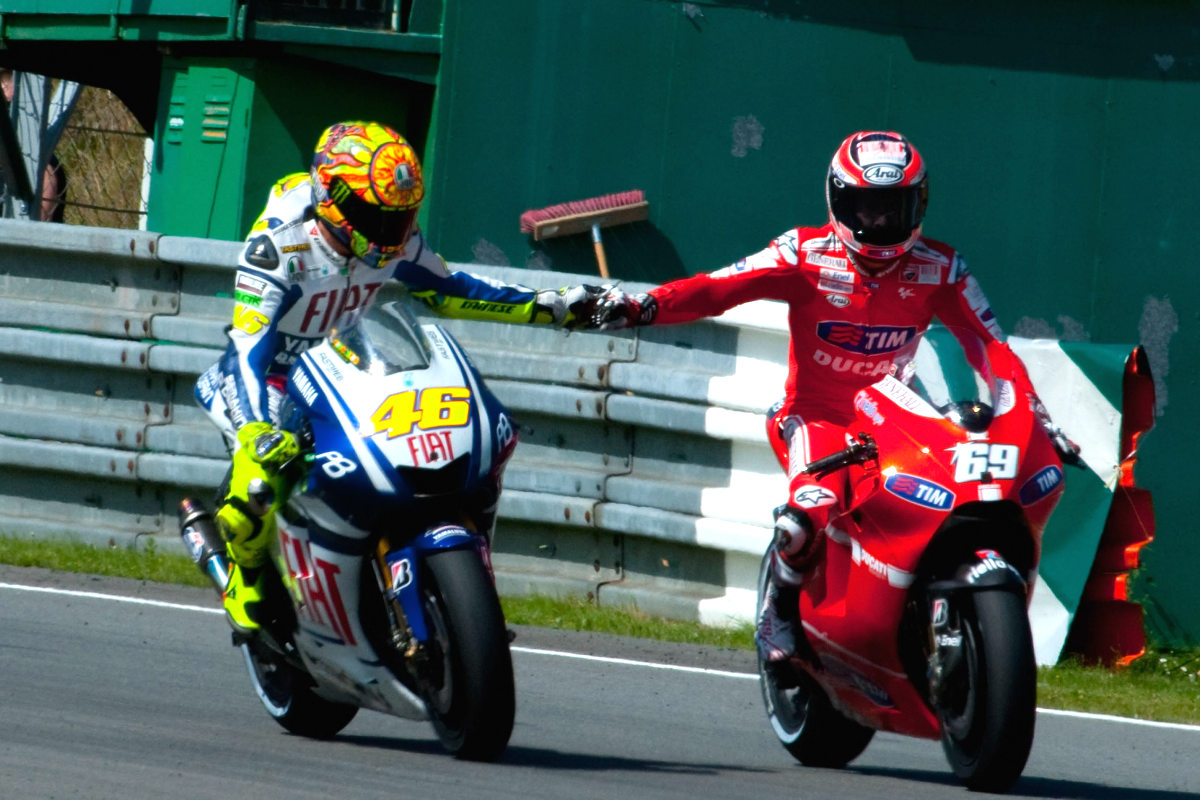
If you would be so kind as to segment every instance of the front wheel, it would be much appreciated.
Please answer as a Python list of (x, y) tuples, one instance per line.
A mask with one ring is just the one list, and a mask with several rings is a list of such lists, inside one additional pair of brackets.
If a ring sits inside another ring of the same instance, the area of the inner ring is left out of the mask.
[(330, 738), (343, 729), (354, 717), (358, 710), (357, 706), (329, 701), (315, 694), (311, 678), (304, 672), (291, 664), (280, 654), (257, 641), (241, 645), (252, 683), (264, 707), (277, 723), (292, 733), (318, 739)]
[(942, 747), (955, 774), (971, 790), (1005, 792), (1022, 773), (1032, 746), (1036, 711), (1036, 665), (1029, 623), (1023, 595), (1012, 591), (987, 590), (972, 593), (958, 609), (963, 653), (955, 671), (948, 678), (937, 709), (942, 726)]
[(478, 553), (473, 550), (446, 550), (430, 555), (423, 565), (422, 600), (430, 631), (429, 662), (420, 682), (433, 725), (444, 748), (463, 760), (494, 761), (503, 753), (510, 737), (515, 717), (515, 691), (507, 628), (493, 582)]

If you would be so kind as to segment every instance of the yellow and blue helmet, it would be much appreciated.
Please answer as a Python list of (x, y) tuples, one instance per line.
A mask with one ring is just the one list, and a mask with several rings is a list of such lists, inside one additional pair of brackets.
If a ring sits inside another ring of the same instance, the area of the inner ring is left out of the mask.
[(317, 143), (310, 173), (315, 213), (334, 237), (361, 259), (378, 269), (402, 253), (414, 227), (416, 215), (424, 195), (424, 185), (418, 155), (405, 138), (387, 126), (374, 122), (353, 121), (335, 124), (324, 131)]

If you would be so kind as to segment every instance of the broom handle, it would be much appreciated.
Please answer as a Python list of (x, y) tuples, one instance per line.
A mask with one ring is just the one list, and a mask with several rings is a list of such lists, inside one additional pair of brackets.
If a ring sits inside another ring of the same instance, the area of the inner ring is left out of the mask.
[(592, 224), (592, 237), (599, 270), (600, 276), (605, 279), (609, 278), (609, 274), (608, 267), (600, 231), (600, 224)]

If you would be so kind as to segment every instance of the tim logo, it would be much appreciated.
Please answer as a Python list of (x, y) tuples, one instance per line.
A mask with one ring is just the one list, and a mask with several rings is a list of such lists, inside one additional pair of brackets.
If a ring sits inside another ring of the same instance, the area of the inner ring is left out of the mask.
[(938, 510), (948, 510), (952, 507), (956, 497), (953, 492), (937, 484), (918, 477), (900, 473), (890, 476), (885, 482), (885, 489), (893, 494), (915, 504)]
[(1024, 505), (1029, 506), (1048, 495), (1063, 481), (1063, 474), (1057, 466), (1051, 465), (1041, 470), (1028, 480), (1021, 488), (1019, 492), (1020, 502)]
[(901, 349), (913, 339), (916, 334), (916, 328), (912, 326), (899, 327), (895, 326), (868, 326), (836, 321), (825, 321), (818, 323), (817, 331), (819, 338), (846, 351), (867, 355), (874, 355), (893, 352)]

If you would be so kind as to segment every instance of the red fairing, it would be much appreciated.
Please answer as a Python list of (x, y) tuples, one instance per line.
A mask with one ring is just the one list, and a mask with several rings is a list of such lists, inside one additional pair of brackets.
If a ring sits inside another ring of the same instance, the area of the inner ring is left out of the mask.
[(922, 559), (942, 525), (967, 504), (1016, 507), (1026, 526), (1014, 534), (1024, 538), (1033, 561), (1020, 565), (1032, 593), (1033, 571), (1040, 557), (1042, 532), (1065, 486), (1061, 463), (1019, 387), (1020, 363), (1002, 346), (992, 367), (1005, 369), (993, 419), (984, 432), (971, 433), (955, 424), (901, 382), (890, 376), (857, 392), (851, 404), (855, 411), (847, 431), (868, 434), (878, 446), (877, 460), (839, 470), (832, 479), (841, 481), (847, 507), (835, 513), (826, 528), (823, 558), (805, 576), (800, 597), (800, 620), (822, 667), (805, 666), (843, 713), (874, 728), (927, 738), (940, 736), (939, 722), (922, 693), (909, 678), (900, 655), (901, 621), (913, 587), (929, 577), (921, 574)]

